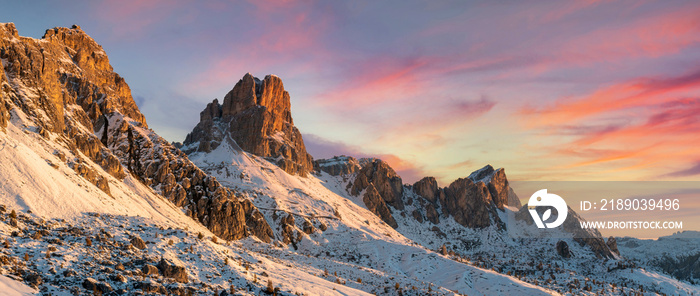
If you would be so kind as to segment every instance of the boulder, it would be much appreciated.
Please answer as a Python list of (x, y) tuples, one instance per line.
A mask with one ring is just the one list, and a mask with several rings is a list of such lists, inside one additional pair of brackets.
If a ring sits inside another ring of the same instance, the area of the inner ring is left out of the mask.
[(135, 248), (142, 250), (146, 248), (147, 247), (145, 243), (139, 236), (135, 235), (131, 237), (130, 242)]
[(92, 278), (86, 278), (82, 283), (82, 287), (89, 291), (94, 292), (96, 291), (102, 293), (100, 294), (105, 294), (113, 291), (113, 288), (107, 283), (101, 282), (96, 280)]
[(557, 242), (555, 247), (557, 252), (560, 256), (564, 258), (568, 258), (572, 257), (573, 253), (571, 252), (567, 243), (561, 240)]
[(165, 294), (167, 293), (167, 290), (159, 283), (150, 279), (145, 281), (135, 283), (134, 285), (134, 289), (139, 289), (146, 293), (150, 293)]
[(146, 276), (153, 275), (158, 275), (159, 273), (159, 272), (158, 268), (154, 266), (149, 264), (146, 264), (142, 266), (141, 270), (142, 274)]
[(171, 278), (178, 282), (183, 283), (188, 283), (188, 277), (187, 272), (185, 267), (177, 264), (174, 261), (166, 259), (161, 259), (158, 265), (158, 268), (164, 277)]
[(38, 273), (32, 272), (26, 272), (23, 277), (25, 282), (31, 287), (35, 288), (35, 289), (39, 287), (44, 282), (42, 277)]

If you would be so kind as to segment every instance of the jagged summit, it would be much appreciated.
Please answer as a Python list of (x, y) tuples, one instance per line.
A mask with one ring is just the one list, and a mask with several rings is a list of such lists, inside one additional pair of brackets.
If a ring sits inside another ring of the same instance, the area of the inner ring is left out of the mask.
[(200, 114), (200, 121), (191, 133), (187, 135), (182, 148), (185, 153), (190, 154), (197, 152), (208, 153), (214, 150), (224, 141), (232, 140), (230, 144), (250, 153), (267, 158), (291, 174), (298, 174), (305, 177), (313, 168), (312, 158), (306, 151), (301, 134), (298, 129), (294, 126), (291, 114), (291, 105), (289, 93), (285, 90), (281, 79), (274, 75), (267, 75), (262, 81), (251, 74), (247, 73), (226, 95), (222, 104), (216, 99), (209, 103)]
[(55, 169), (65, 166), (73, 170), (77, 175), (93, 184), (107, 195), (118, 199), (121, 193), (112, 190), (128, 178), (134, 178), (177, 206), (186, 209), (186, 214), (208, 227), (212, 232), (224, 239), (239, 239), (253, 234), (269, 242), (268, 225), (249, 201), (240, 200), (234, 191), (227, 189), (192, 163), (184, 154), (148, 128), (144, 115), (140, 112), (124, 79), (115, 73), (103, 48), (77, 25), (70, 28), (58, 27), (46, 30), (42, 40), (19, 36), (13, 23), (0, 24), (0, 57), (2, 64), (0, 71), (0, 134), (4, 128), (16, 133), (19, 128), (29, 135), (37, 135), (35, 142), (51, 147), (49, 153), (57, 157), (51, 161)]
[(92, 120), (89, 127), (97, 128), (101, 115), (113, 112), (120, 112), (142, 126), (147, 127), (145, 117), (140, 112), (132, 97), (130, 89), (122, 77), (114, 73), (104, 49), (76, 25), (71, 28), (58, 27), (46, 30), (42, 39), (37, 39), (19, 36), (13, 23), (0, 24), (0, 58), (6, 60), (1, 80), (17, 78), (21, 80), (24, 87), (33, 91), (31, 95), (38, 96), (47, 105), (52, 105), (51, 112), (45, 114), (44, 127), (53, 132), (59, 132), (67, 128), (65, 124), (64, 107), (74, 103), (84, 108)]

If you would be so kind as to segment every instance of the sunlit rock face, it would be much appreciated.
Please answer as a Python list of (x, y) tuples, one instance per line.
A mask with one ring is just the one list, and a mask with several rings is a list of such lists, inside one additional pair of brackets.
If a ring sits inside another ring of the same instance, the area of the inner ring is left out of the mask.
[[(13, 23), (0, 24), (0, 57), (3, 62), (0, 71), (0, 132), (6, 127), (14, 108), (21, 110), (36, 127), (36, 131), (45, 139), (66, 147), (70, 155), (57, 152), (60, 159), (80, 175), (106, 193), (110, 194), (110, 185), (104, 173), (123, 180), (129, 173), (176, 205), (187, 209), (187, 214), (207, 227), (215, 234), (227, 240), (239, 239), (254, 233), (264, 241), (270, 241), (270, 227), (251, 203), (238, 197), (237, 193), (220, 185), (218, 181), (195, 166), (184, 154), (148, 128), (144, 115), (140, 112), (124, 79), (115, 73), (103, 48), (78, 26), (48, 29), (41, 39), (20, 37)], [(103, 170), (96, 169), (90, 162), (99, 165)]]
[(294, 126), (291, 114), (291, 105), (289, 93), (285, 90), (281, 79), (273, 75), (267, 75), (262, 81), (249, 73), (244, 76), (224, 98), (223, 105), (216, 99), (205, 108), (200, 114), (200, 121), (191, 133), (185, 138), (183, 150), (188, 154), (196, 152), (210, 152), (220, 145), (223, 141), (232, 140), (231, 144), (236, 145), (245, 151), (266, 158), (275, 163), (288, 173), (305, 176), (314, 169), (312, 157), (307, 153), (300, 131)]

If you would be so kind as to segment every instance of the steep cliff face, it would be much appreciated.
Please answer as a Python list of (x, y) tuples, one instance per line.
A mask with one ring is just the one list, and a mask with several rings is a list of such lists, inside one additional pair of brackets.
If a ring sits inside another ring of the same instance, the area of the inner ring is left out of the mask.
[(233, 140), (242, 150), (266, 158), (275, 163), (288, 173), (306, 176), (313, 168), (312, 157), (307, 153), (300, 131), (293, 125), (290, 97), (279, 77), (270, 74), (261, 80), (248, 73), (243, 77), (225, 97), (222, 106), (216, 99), (205, 108), (200, 114), (200, 121), (191, 133), (186, 136), (183, 149), (186, 153), (201, 152), (208, 153), (227, 139)]
[(186, 209), (189, 215), (201, 222), (224, 239), (238, 239), (248, 235), (249, 230), (263, 239), (269, 241), (265, 234), (269, 228), (264, 219), (260, 221), (256, 208), (249, 202), (241, 200), (230, 190), (223, 188), (214, 178), (207, 175), (190, 162), (185, 155), (149, 129), (143, 116), (134, 102), (129, 88), (124, 79), (114, 72), (102, 47), (76, 25), (71, 28), (48, 29), (41, 40), (19, 36), (14, 24), (0, 24), (0, 58), (2, 62), (0, 114), (0, 125), (5, 126), (8, 120), (12, 120), (12, 109), (19, 108), (37, 125), (36, 131), (47, 141), (53, 141), (67, 147), (72, 155), (60, 155), (62, 159), (80, 175), (109, 194), (110, 186), (103, 174), (86, 163), (86, 157), (103, 168), (106, 172), (119, 179), (131, 174), (177, 205)]
[(412, 188), (414, 192), (425, 200), (423, 213), (427, 219), (435, 224), (439, 223), (439, 217), (435, 209), (440, 207), (444, 215), (451, 216), (462, 226), (474, 228), (482, 228), (497, 223), (502, 224), (495, 209), (503, 210), (505, 206), (520, 207), (520, 202), (517, 196), (510, 187), (504, 169), (495, 169), (489, 165), (483, 168), (473, 172), (466, 178), (460, 178), (444, 188), (440, 188), (434, 177), (426, 177), (413, 184)]
[[(442, 216), (451, 217), (462, 226), (472, 228), (483, 228), (493, 225), (504, 226), (497, 213), (497, 209), (503, 210), (505, 206), (521, 207), (520, 201), (509, 185), (504, 169), (495, 169), (489, 165), (470, 174), (469, 177), (456, 180), (446, 187), (441, 188), (434, 177), (425, 177), (411, 186), (402, 184), (402, 180), (387, 163), (379, 159), (362, 159), (358, 162), (354, 157), (341, 156), (328, 159), (315, 160), (315, 171), (325, 172), (333, 176), (353, 176), (347, 184), (347, 190), (350, 195), (361, 196), (365, 206), (385, 222), (395, 228), (399, 228), (394, 215), (412, 216), (421, 223), (428, 222), (439, 224)], [(420, 206), (409, 213), (405, 212), (405, 204), (413, 204), (412, 194), (418, 195)], [(407, 191), (412, 191), (410, 195)]]
[(402, 180), (390, 166), (385, 162), (379, 159), (361, 159), (361, 167), (354, 180), (348, 186), (351, 195), (358, 196), (363, 192), (363, 201), (369, 210), (374, 213), (393, 228), (399, 227), (393, 216), (391, 210), (386, 206), (390, 205), (396, 209), (400, 210), (404, 210), (403, 197), (403, 187)]

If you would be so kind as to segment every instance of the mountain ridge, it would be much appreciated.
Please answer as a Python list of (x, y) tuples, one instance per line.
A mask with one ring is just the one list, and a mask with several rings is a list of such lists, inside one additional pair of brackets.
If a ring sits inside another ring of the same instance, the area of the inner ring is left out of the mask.
[(110, 190), (108, 179), (97, 170), (85, 164), (88, 159), (100, 165), (103, 170), (121, 181), (129, 173), (177, 205), (188, 209), (187, 213), (209, 227), (215, 233), (226, 239), (239, 239), (252, 233), (268, 241), (269, 227), (249, 201), (240, 200), (232, 190), (222, 187), (215, 179), (208, 176), (187, 159), (185, 155), (148, 128), (145, 119), (136, 106), (128, 86), (122, 77), (114, 72), (103, 49), (76, 24), (71, 28), (55, 28), (47, 30), (42, 40), (19, 36), (13, 23), (0, 24), (0, 56), (3, 62), (2, 96), (5, 122), (12, 117), (12, 109), (17, 108), (29, 116), (37, 127), (37, 131), (45, 140), (58, 142), (68, 148), (69, 153), (59, 152), (61, 160), (67, 163), (84, 178), (108, 194)]

